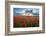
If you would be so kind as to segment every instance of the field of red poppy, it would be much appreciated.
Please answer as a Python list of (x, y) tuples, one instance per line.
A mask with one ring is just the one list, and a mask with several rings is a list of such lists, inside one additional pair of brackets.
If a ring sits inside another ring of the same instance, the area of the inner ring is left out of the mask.
[(39, 16), (13, 16), (13, 26), (14, 28), (19, 27), (39, 27)]

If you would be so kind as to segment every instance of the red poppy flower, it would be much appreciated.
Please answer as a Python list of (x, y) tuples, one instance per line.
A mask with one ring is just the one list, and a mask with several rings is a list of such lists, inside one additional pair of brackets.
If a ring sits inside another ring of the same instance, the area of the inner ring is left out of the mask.
[(22, 26), (25, 27), (26, 27), (26, 21), (24, 19), (22, 22)]

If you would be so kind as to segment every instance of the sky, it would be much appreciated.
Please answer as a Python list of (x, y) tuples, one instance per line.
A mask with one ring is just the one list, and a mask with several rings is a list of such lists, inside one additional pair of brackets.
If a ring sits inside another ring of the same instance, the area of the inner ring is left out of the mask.
[[(27, 11), (29, 11), (27, 13), (32, 13), (34, 15), (39, 15), (39, 9), (37, 8), (13, 8), (13, 12), (14, 16), (16, 16), (20, 15), (20, 16)], [(31, 11), (32, 11), (33, 12), (31, 12)]]

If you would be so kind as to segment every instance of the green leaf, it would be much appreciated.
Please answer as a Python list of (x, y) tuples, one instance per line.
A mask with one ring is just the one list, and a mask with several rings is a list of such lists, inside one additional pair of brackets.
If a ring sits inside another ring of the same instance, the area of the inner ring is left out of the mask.
[(31, 27), (31, 25), (29, 21), (26, 22), (27, 26), (27, 27)]
[(21, 22), (18, 22), (16, 26), (17, 27), (21, 27), (22, 26)]

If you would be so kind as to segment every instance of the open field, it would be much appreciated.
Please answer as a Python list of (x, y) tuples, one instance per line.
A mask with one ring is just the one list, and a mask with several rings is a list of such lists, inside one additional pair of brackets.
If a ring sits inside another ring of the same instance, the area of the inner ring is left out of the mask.
[(19, 27), (39, 27), (39, 16), (13, 16), (13, 24), (14, 28)]

